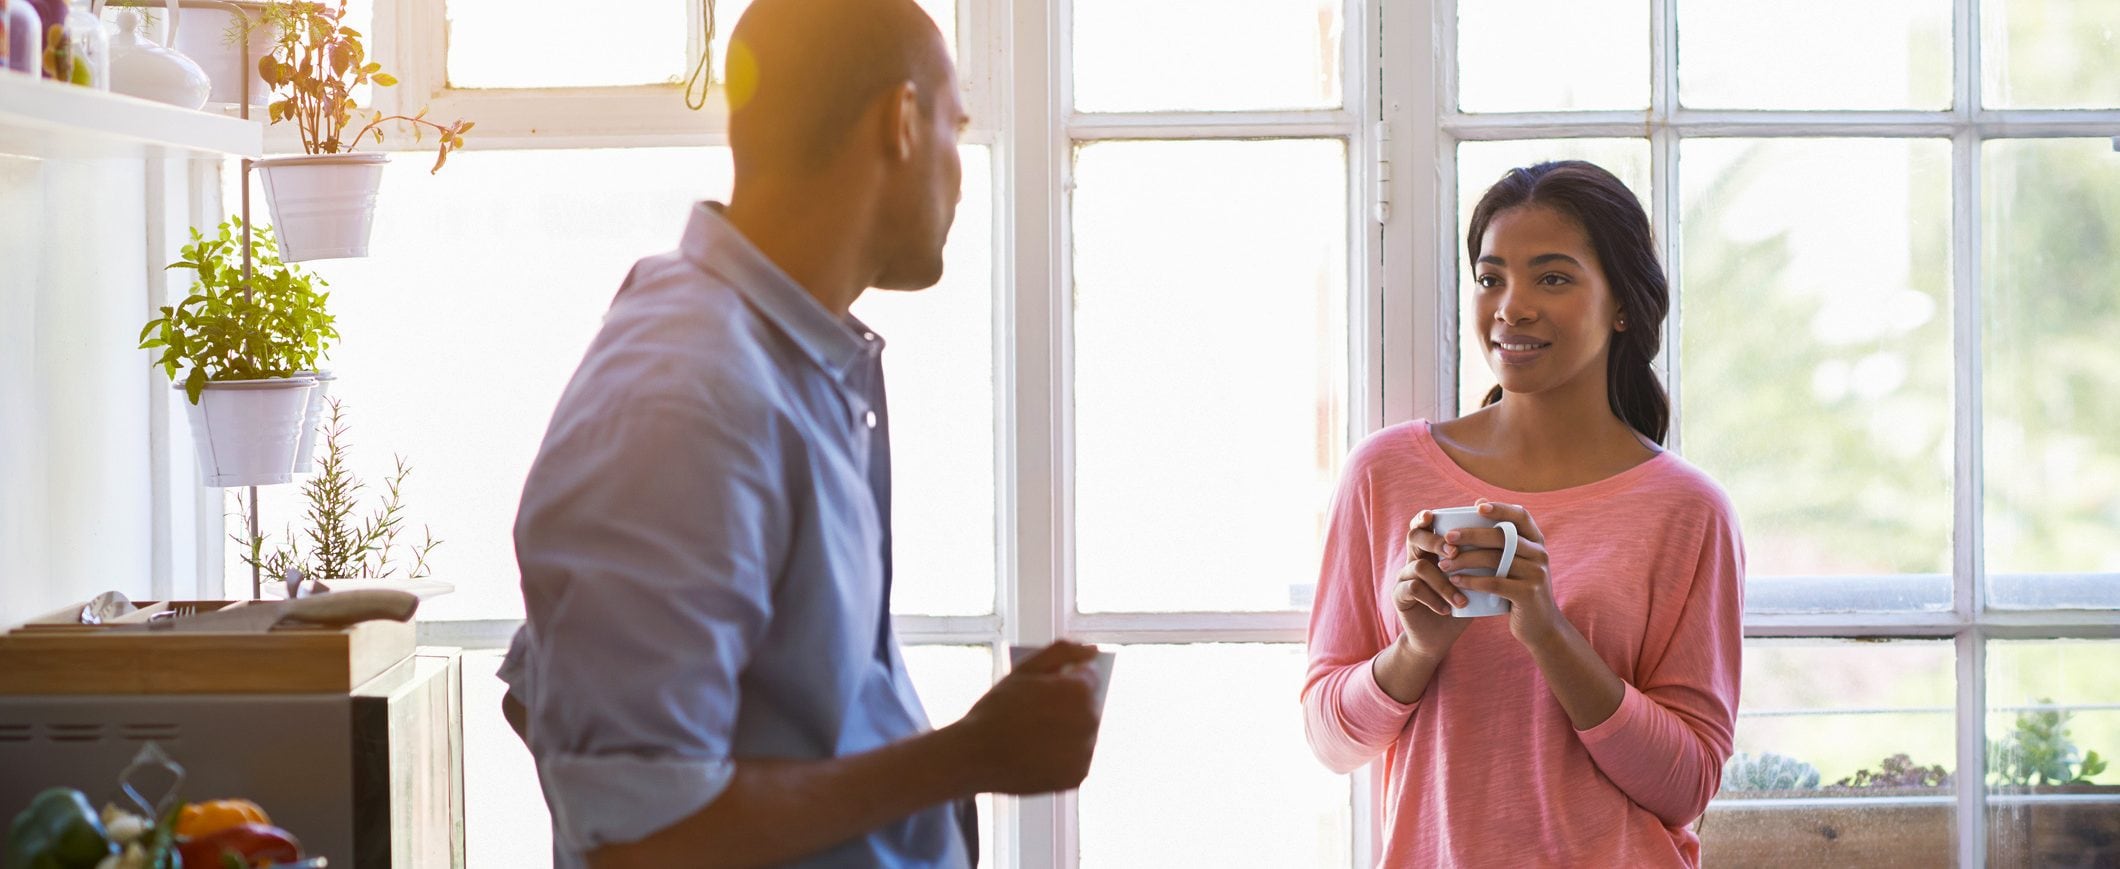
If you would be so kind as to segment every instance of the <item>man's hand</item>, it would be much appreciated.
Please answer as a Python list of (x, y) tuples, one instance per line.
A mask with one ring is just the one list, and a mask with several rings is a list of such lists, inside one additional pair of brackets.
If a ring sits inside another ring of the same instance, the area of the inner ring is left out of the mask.
[(778, 865), (811, 854), (918, 811), (980, 792), (1031, 794), (1073, 789), (1085, 778), (1096, 737), (1094, 647), (1062, 641), (1037, 653), (996, 684), (960, 722), (855, 756), (815, 760), (741, 759), (725, 792), (696, 813), (638, 842), (607, 844), (588, 855), (594, 869), (673, 866), (758, 867)]
[(961, 747), (973, 769), (977, 791), (1024, 795), (1076, 789), (1087, 774), (1100, 724), (1094, 698), (1097, 676), (1091, 665), (1097, 654), (1097, 647), (1060, 641), (1036, 653), (1003, 678), (958, 722), (943, 729)]

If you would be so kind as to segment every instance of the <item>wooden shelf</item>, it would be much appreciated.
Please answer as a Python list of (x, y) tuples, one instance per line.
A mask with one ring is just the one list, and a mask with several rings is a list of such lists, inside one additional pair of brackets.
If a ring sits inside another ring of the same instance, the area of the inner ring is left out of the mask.
[(13, 73), (0, 73), (0, 155), (53, 159), (74, 158), (141, 158), (153, 148), (173, 149), (197, 157), (258, 157), (263, 151), (263, 124), (81, 87), (40, 80)]

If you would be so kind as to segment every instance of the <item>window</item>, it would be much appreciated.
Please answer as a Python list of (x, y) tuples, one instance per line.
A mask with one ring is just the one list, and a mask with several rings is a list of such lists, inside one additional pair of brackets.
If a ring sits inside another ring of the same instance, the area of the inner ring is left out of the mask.
[(1059, 118), (1019, 120), (1017, 143), (1049, 136), (1063, 147), (1023, 171), (1058, 180), (1056, 206), (1019, 228), (1018, 245), (1058, 241), (1058, 263), (1016, 262), (1018, 382), (1043, 408), (1018, 407), (1018, 570), (1010, 631), (1029, 643), (1069, 634), (1119, 649), (1099, 760), (1078, 795), (1026, 803), (1019, 815), (1023, 865), (1155, 866), (1186, 862), (1345, 867), (1356, 822), (1349, 782), (1318, 767), (1303, 742), (1296, 696), (1302, 673), (1303, 613), (1311, 599), (1325, 510), (1345, 448), (1364, 431), (1375, 378), (1363, 353), (1375, 226), (1363, 206), (1372, 93), (1363, 85), (1364, 6), (1339, 0), (1075, 0), (1047, 5), (1051, 63), (1016, 70), (1019, 95), (1035, 84), (1061, 96)]
[[(1416, 326), (1436, 320), (1434, 358), (1455, 360), (1455, 377), (1412, 377), (1420, 408), (1476, 408), (1493, 382), (1477, 355), (1450, 344), (1470, 306), (1461, 273), (1463, 215), (1504, 168), (1545, 159), (1586, 158), (1612, 169), (1648, 205), (1673, 283), (1674, 306), (1661, 365), (1674, 396), (1674, 445), (1728, 488), (1745, 522), (1749, 567), (1746, 670), (1736, 749), (1749, 755), (1703, 823), (1708, 852), (1724, 863), (1895, 861), (1973, 865), (2092, 859), (2102, 846), (2064, 832), (2076, 811), (2120, 813), (2120, 778), (2085, 759), (2114, 752), (2108, 692), (2084, 682), (2120, 635), (2120, 569), (2102, 540), (2120, 525), (2120, 446), (2109, 436), (2119, 354), (2091, 338), (2120, 326), (2109, 288), (2120, 101), (2090, 56), (2109, 49), (2120, 4), (1992, 0), (1737, 4), (1684, 0), (1434, 2), (1396, 33), (1387, 18), (1387, 51), (1443, 34), (1433, 91), (1417, 71), (1385, 97), (1438, 108), (1436, 141), (1414, 134), (1392, 157), (1441, 166), (1431, 199), (1457, 209), (1459, 236), (1387, 244), (1387, 286), (1407, 275), (1460, 289), (1460, 296), (1411, 307)], [(2007, 753), (2028, 738), (2037, 745), (2018, 756), (2073, 756), (2044, 784)], [(1799, 830), (1836, 829), (1833, 843)]]
[[(966, 184), (941, 286), (916, 294), (869, 293), (855, 311), (887, 338), (895, 426), (899, 635), (932, 720), (953, 721), (1004, 668), (1005, 645), (1076, 636), (1120, 650), (1099, 763), (1078, 795), (982, 801), (987, 866), (1168, 866), (1211, 853), (1230, 865), (1373, 866), (1372, 781), (1326, 775), (1303, 745), (1296, 694), (1325, 507), (1347, 448), (1380, 425), (1474, 409), (1493, 382), (1476, 352), (1464, 350), (1463, 222), (1480, 193), (1507, 168), (1551, 158), (1587, 158), (1616, 172), (1651, 213), (1675, 294), (1661, 367), (1675, 396), (1674, 446), (1726, 484), (1745, 520), (1753, 573), (1738, 751), (1794, 757), (1829, 787), (1906, 753), (1905, 785), (1725, 795), (1702, 830), (1729, 863), (1746, 837), (1798, 818), (1853, 811), (1848, 842), (1911, 829), (1942, 845), (1934, 862), (2033, 852), (2072, 862), (2092, 852), (2048, 837), (2057, 804), (2113, 811), (2120, 770), (2091, 771), (2087, 753), (2120, 754), (2119, 699), (2104, 687), (2120, 633), (2120, 441), (2119, 297), (2108, 250), (2120, 246), (2120, 93), (2106, 74), (2120, 0), (1912, 0), (1747, 4), (1668, 0), (921, 0), (950, 35), (973, 124), (963, 143)], [(554, 402), (632, 261), (675, 244), (689, 202), (728, 193), (724, 103), (686, 110), (679, 92), (704, 50), (718, 59), (745, 0), (721, 0), (715, 40), (690, 0), (628, 0), (582, 15), (537, 16), (494, 0), (375, 0), (374, 55), (404, 83), (376, 94), (382, 107), (477, 120), (470, 148), (436, 176), (417, 153), (392, 162), (370, 259), (321, 262), (346, 339), (335, 355), (357, 470), (375, 490), (398, 453), (411, 460), (407, 521), (436, 531), (435, 576), (458, 587), (426, 610), (425, 641), (466, 646), (469, 840), (473, 864), (538, 865), (549, 849), (528, 758), (496, 714), (498, 653), (522, 617), (510, 534), (517, 494)], [(2043, 782), (2003, 754), (2021, 722), (2078, 748), (2069, 786)], [(286, 486), (263, 492), (264, 530), (299, 524), (299, 494)], [(230, 588), (249, 581), (230, 547)]]

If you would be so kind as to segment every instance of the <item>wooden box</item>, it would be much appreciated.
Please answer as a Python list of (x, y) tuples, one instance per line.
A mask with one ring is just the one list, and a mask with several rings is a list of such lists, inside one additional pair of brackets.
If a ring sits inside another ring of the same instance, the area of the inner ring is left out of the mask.
[[(0, 637), (0, 695), (51, 694), (215, 694), (346, 693), (412, 655), (417, 637), (412, 623), (378, 620), (341, 628), (287, 627), (268, 632), (240, 633), (156, 631), (120, 631), (78, 623), (83, 603), (28, 621)], [(149, 602), (112, 624), (138, 622), (171, 608), (201, 612), (246, 605), (244, 601)]]

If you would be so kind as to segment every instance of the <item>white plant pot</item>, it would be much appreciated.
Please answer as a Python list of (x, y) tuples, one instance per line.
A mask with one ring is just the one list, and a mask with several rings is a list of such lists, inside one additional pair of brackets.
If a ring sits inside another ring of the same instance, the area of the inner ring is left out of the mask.
[(376, 152), (268, 158), (252, 164), (261, 174), (283, 260), (288, 262), (366, 256), (374, 211), (387, 156)]
[(250, 80), (249, 100), (252, 106), (268, 105), (270, 89), (258, 74), (258, 62), (271, 48), (279, 34), (277, 26), (262, 22), (263, 8), (245, 9), (251, 23), (247, 56), (239, 37), (237, 20), (232, 13), (223, 10), (191, 8), (179, 11), (174, 38), (175, 48), (192, 59), (205, 71), (211, 83), (208, 102), (214, 104), (236, 105), (241, 103), (243, 82), (246, 77)]
[(327, 415), (329, 393), (332, 382), (336, 379), (334, 373), (303, 371), (294, 373), (296, 377), (312, 377), (316, 382), (316, 388), (310, 392), (293, 469), (295, 474), (306, 474), (314, 471), (314, 452), (319, 436), (319, 429)]
[(207, 384), (197, 405), (189, 402), (182, 383), (171, 384), (186, 407), (204, 483), (208, 486), (229, 487), (286, 483), (292, 481), (295, 452), (300, 441), (300, 428), (317, 381), (306, 376), (249, 381), (214, 382)]

